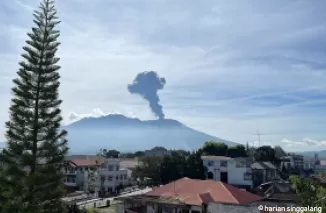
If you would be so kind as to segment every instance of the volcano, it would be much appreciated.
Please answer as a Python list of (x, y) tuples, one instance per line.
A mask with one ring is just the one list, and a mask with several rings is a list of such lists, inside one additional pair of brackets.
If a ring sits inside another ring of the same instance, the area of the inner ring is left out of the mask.
[(193, 129), (176, 120), (170, 119), (148, 120), (140, 120), (136, 118), (130, 118), (123, 115), (116, 114), (95, 118), (85, 118), (66, 126), (65, 128), (68, 132), (68, 142), (71, 154), (93, 154), (102, 148), (109, 149), (115, 149), (123, 152), (127, 152), (150, 149), (156, 146), (162, 146), (168, 149), (177, 149), (192, 150), (200, 148), (205, 141), (214, 141), (223, 142), (230, 146), (239, 145), (236, 143), (219, 138), (218, 138)]

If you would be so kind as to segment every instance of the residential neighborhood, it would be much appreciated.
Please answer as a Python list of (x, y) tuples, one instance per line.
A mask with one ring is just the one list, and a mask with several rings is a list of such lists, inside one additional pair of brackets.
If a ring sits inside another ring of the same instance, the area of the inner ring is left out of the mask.
[[(162, 213), (177, 212), (198, 213), (233, 212), (237, 211), (246, 212), (265, 212), (258, 209), (259, 205), (269, 206), (298, 207), (302, 205), (304, 197), (298, 187), (299, 182), (315, 184), (321, 188), (325, 187), (324, 174), (322, 168), (324, 161), (319, 161), (317, 154), (313, 159), (288, 153), (278, 159), (272, 156), (271, 161), (259, 161), (257, 152), (275, 149), (265, 146), (254, 148), (254, 157), (249, 156), (253, 148), (247, 149), (247, 158), (239, 151), (240, 157), (234, 157), (213, 155), (213, 152), (221, 152), (224, 147), (224, 143), (214, 142), (206, 142), (198, 152), (202, 153), (198, 161), (202, 164), (197, 166), (204, 167), (202, 176), (191, 174), (182, 177), (172, 176), (170, 180), (155, 181), (155, 176), (162, 165), (168, 162), (172, 163), (169, 167), (182, 162), (172, 162), (181, 158), (179, 157), (191, 158), (191, 153), (183, 157), (183, 152), (171, 150), (167, 154), (157, 155), (145, 155), (141, 157), (129, 158), (123, 158), (124, 154), (120, 154), (114, 158), (109, 156), (69, 156), (67, 162), (65, 171), (68, 171), (64, 180), (68, 197), (77, 192), (84, 194), (83, 203), (77, 198), (75, 204), (79, 203), (78, 208), (89, 208), (104, 209), (110, 207), (114, 202), (114, 211), (118, 213)], [(157, 168), (145, 166), (156, 160), (160, 162)], [(91, 174), (95, 177), (91, 183), (89, 178)], [(244, 146), (238, 146), (237, 150), (243, 150)], [(199, 171), (196, 167), (191, 169)], [(118, 151), (108, 150), (113, 153)], [(212, 144), (216, 146), (214, 151)], [(227, 147), (231, 150), (235, 148)], [(138, 172), (143, 169), (143, 173)]]

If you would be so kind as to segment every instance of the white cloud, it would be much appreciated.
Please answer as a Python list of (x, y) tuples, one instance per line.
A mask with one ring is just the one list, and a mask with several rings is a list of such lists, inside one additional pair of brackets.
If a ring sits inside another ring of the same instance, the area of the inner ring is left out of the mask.
[(102, 109), (96, 108), (89, 113), (84, 114), (80, 114), (73, 112), (69, 112), (67, 117), (68, 117), (67, 123), (75, 122), (84, 118), (94, 118), (103, 117), (109, 115), (124, 115), (131, 118), (135, 118), (136, 117), (132, 112), (126, 113), (114, 112), (110, 112), (106, 113), (101, 110)]
[(307, 147), (312, 146), (316, 148), (317, 147), (321, 147), (326, 148), (326, 140), (316, 140), (308, 138), (304, 138), (301, 140), (296, 141), (285, 139), (284, 138), (281, 142), (287, 147), (300, 146)]
[[(161, 103), (168, 118), (178, 119), (187, 125), (216, 136), (242, 143), (256, 141), (255, 131), (258, 127), (267, 134), (262, 136), (262, 140), (272, 144), (279, 144), (285, 138), (301, 142), (303, 137), (318, 138), (326, 138), (323, 128), (326, 124), (322, 117), (326, 116), (321, 106), (325, 106), (326, 81), (325, 62), (326, 26), (322, 21), (326, 18), (323, 1), (312, 5), (308, 2), (280, 1), (261, 2), (253, 0), (249, 2), (232, 2), (209, 0), (202, 4), (192, 0), (175, 2), (142, 0), (136, 1), (103, 0), (83, 1), (73, 0), (69, 1), (57, 1), (59, 15), (62, 21), (59, 53), (62, 77), (60, 95), (64, 101), (62, 106), (65, 119), (71, 118), (78, 119), (89, 116), (98, 116), (106, 114), (99, 111), (86, 113), (97, 107), (108, 113), (118, 111), (124, 114), (133, 112), (142, 119), (153, 118), (147, 102), (127, 92), (127, 84), (132, 82), (137, 73), (147, 70), (154, 70), (167, 79), (166, 88), (160, 92)], [(31, 9), (37, 6), (38, 0), (0, 1), (0, 25), (2, 29), (0, 36), (0, 79), (0, 124), (8, 119), (11, 81), (16, 75), (21, 48), (32, 23)], [(3, 130), (0, 125), (0, 142)]]

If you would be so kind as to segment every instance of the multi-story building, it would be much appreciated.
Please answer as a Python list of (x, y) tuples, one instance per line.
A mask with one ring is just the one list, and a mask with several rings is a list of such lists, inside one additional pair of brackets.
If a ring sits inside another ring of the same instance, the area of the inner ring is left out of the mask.
[(70, 192), (74, 191), (78, 189), (76, 182), (77, 172), (76, 167), (77, 169), (77, 165), (71, 161), (66, 161), (65, 163), (65, 167), (63, 169), (64, 178), (63, 179), (63, 183), (64, 183), (66, 187), (68, 192)]
[(113, 158), (91, 157), (81, 157), (79, 158), (74, 158), (69, 160), (64, 170), (65, 174), (64, 182), (66, 186), (75, 186), (78, 190), (82, 190), (87, 192), (92, 191), (94, 192), (96, 197), (100, 193), (104, 194), (109, 193), (116, 192), (119, 187), (124, 186), (130, 183), (131, 179), (131, 171), (125, 168), (121, 168), (120, 165), (121, 160)]
[(210, 179), (241, 187), (251, 188), (253, 183), (252, 182), (252, 172), (251, 165), (252, 161), (251, 158), (245, 158), (241, 157), (237, 158), (233, 158), (222, 156), (202, 156), (203, 164), (208, 170), (207, 175), (207, 179)]
[(288, 169), (304, 169), (304, 157), (301, 155), (289, 155), (287, 156), (281, 157), (281, 167), (283, 167), (283, 166)]

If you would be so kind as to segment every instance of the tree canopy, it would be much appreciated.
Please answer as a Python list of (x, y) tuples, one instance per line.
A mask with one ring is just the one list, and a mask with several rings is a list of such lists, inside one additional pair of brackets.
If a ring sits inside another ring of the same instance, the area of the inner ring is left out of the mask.
[(143, 179), (146, 178), (150, 178), (153, 183), (160, 184), (165, 184), (178, 179), (185, 177), (196, 179), (205, 179), (206, 169), (203, 165), (200, 153), (198, 152), (194, 152), (190, 154), (184, 154), (177, 151), (172, 151), (171, 154), (164, 157), (145, 157), (141, 159), (141, 164), (135, 168), (132, 174), (135, 178), (139, 178)]
[(35, 25), (28, 35), (27, 45), (23, 47), (24, 52), (22, 55), (23, 61), (19, 63), (20, 67), (17, 73), (17, 78), (13, 80), (14, 86), (12, 89), (13, 96), (9, 110), (9, 120), (5, 125), (7, 146), (0, 155), (0, 161), (3, 164), (0, 173), (1, 196), (0, 203), (0, 212), (6, 213), (10, 212), (23, 213), (61, 213), (66, 210), (63, 205), (61, 199), (64, 194), (61, 171), (67, 151), (67, 142), (65, 138), (67, 132), (61, 129), (61, 124), (62, 120), (60, 107), (61, 101), (58, 94), (60, 82), (59, 81), (60, 77), (59, 72), (60, 67), (57, 63), (60, 59), (55, 55), (60, 44), (57, 40), (60, 34), (56, 27), (60, 22), (58, 19), (53, 0), (43, 0), (39, 7), (39, 10), (34, 12), (34, 21)]
[(208, 141), (209, 142), (205, 142), (203, 146), (199, 150), (199, 152), (203, 155), (225, 156), (231, 157), (233, 158), (236, 157), (247, 157), (247, 149), (244, 145), (228, 146), (224, 143), (220, 142)]

